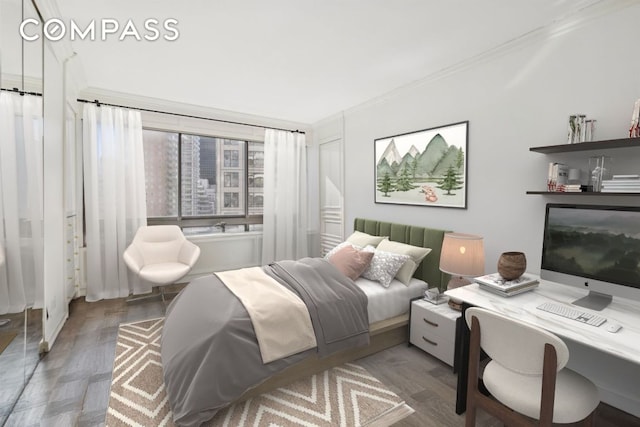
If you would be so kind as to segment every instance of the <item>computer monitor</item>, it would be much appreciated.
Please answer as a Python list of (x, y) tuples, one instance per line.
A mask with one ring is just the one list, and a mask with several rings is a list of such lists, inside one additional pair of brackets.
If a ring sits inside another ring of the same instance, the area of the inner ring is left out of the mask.
[(625, 299), (640, 300), (640, 207), (583, 205), (571, 204), (547, 204), (545, 218), (541, 268), (541, 278), (547, 280), (588, 290), (590, 294), (572, 303), (578, 305), (600, 311), (611, 302), (613, 296)]

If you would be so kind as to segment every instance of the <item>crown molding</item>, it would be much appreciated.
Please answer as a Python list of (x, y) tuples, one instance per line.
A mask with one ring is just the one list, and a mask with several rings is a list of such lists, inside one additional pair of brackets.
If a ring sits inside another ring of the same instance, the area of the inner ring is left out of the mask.
[(155, 110), (168, 113), (180, 114), (225, 121), (244, 123), (267, 128), (272, 127), (310, 132), (312, 128), (309, 124), (278, 119), (232, 111), (162, 99), (92, 87), (88, 87), (80, 91), (79, 98), (83, 98), (91, 101), (96, 99), (100, 102), (121, 105), (133, 108)]
[(539, 27), (478, 54), (431, 73), (420, 79), (397, 88), (391, 91), (344, 110), (345, 114), (357, 112), (379, 104), (383, 104), (393, 98), (412, 92), (421, 87), (462, 72), (474, 67), (494, 60), (510, 53), (516, 52), (524, 47), (560, 36), (580, 29), (600, 18), (632, 6), (638, 6), (638, 0), (587, 0), (577, 4), (576, 10), (557, 18), (548, 24)]
[(2, 88), (8, 89), (19, 88), (19, 90), (23, 90), (29, 92), (37, 92), (42, 93), (43, 89), (42, 79), (26, 76), (24, 78), (20, 75), (12, 74), (2, 74), (1, 84)]

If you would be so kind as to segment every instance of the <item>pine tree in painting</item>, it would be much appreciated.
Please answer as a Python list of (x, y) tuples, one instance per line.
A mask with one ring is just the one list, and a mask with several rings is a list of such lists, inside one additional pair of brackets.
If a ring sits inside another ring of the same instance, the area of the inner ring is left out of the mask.
[(453, 166), (449, 166), (445, 174), (437, 186), (439, 188), (446, 191), (445, 195), (455, 195), (450, 191), (457, 190), (463, 188), (464, 181), (462, 181), (460, 176), (454, 170)]
[(402, 170), (400, 175), (397, 180), (396, 187), (396, 191), (408, 191), (412, 189), (416, 188), (412, 181), (409, 171), (405, 164)]
[(384, 198), (385, 197), (389, 197), (389, 192), (393, 190), (393, 185), (390, 176), (388, 172), (386, 172), (381, 182), (378, 183), (378, 190), (383, 193)]
[(456, 162), (456, 167), (459, 169), (457, 170), (462, 170), (464, 163), (464, 153), (461, 147), (458, 150)]
[(418, 163), (417, 156), (412, 159), (410, 166), (412, 178), (415, 180), (416, 176), (416, 172), (418, 167)]

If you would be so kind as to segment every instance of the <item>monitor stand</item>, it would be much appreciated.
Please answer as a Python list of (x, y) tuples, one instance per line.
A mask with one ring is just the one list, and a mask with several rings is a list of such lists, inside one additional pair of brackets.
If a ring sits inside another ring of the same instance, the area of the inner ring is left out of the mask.
[(572, 304), (583, 307), (598, 311), (600, 311), (606, 307), (611, 303), (612, 299), (611, 295), (601, 293), (593, 291), (589, 291), (588, 295), (572, 302)]

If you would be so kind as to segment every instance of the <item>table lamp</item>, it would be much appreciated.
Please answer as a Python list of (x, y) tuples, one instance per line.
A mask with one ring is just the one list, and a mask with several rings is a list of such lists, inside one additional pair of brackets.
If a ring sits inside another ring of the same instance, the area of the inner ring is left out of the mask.
[(447, 286), (447, 290), (473, 283), (466, 277), (474, 277), (484, 275), (484, 257), (483, 238), (475, 235), (460, 233), (445, 233), (441, 253), (439, 268), (442, 272), (450, 274), (451, 278)]

